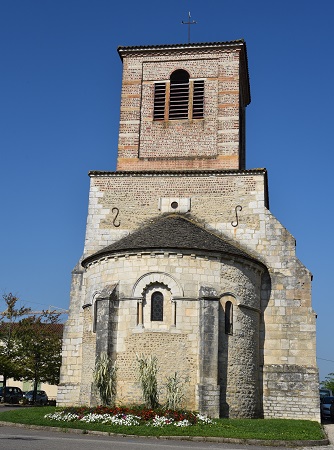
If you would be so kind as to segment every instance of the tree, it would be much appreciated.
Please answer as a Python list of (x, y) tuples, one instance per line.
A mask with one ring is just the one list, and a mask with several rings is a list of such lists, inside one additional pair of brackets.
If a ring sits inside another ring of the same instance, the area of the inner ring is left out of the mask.
[(325, 377), (325, 380), (320, 382), (321, 387), (326, 389), (330, 389), (333, 393), (334, 391), (334, 373), (329, 373), (328, 376)]
[(5, 387), (7, 378), (13, 377), (15, 379), (34, 380), (34, 400), (36, 397), (36, 393), (38, 382), (47, 382), (51, 384), (58, 384), (60, 371), (61, 359), (62, 335), (63, 325), (59, 323), (59, 318), (60, 314), (54, 311), (42, 311), (42, 313), (33, 315), (30, 308), (22, 307), (18, 308), (17, 305), (19, 298), (11, 294), (3, 295), (5, 303), (5, 309), (0, 315), (0, 372), (3, 376)]
[(58, 384), (61, 364), (62, 330), (63, 328), (59, 321), (59, 313), (45, 311), (38, 315), (34, 315), (26, 317), (19, 321), (16, 334), (16, 339), (17, 351), (20, 356), (21, 362), (21, 370), (20, 379), (34, 380), (34, 392), (36, 393), (38, 382), (47, 382), (51, 384)]
[(19, 378), (21, 369), (20, 359), (17, 353), (16, 336), (18, 321), (25, 315), (30, 312), (30, 308), (22, 307), (18, 308), (17, 304), (20, 299), (11, 293), (2, 295), (5, 303), (5, 310), (0, 313), (0, 372), (3, 376), (3, 386), (6, 386), (7, 379), (11, 377), (15, 378)]

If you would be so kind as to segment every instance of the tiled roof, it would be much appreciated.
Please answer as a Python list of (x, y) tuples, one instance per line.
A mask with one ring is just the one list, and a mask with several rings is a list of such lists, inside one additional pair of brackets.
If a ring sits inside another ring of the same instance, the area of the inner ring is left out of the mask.
[(81, 262), (84, 267), (90, 262), (111, 254), (122, 252), (147, 250), (149, 251), (178, 249), (182, 250), (219, 253), (227, 255), (239, 257), (257, 262), (254, 258), (242, 250), (232, 245), (220, 237), (207, 230), (182, 216), (175, 214), (162, 216), (153, 220), (147, 225), (135, 231), (116, 242), (87, 257)]
[(192, 43), (176, 44), (151, 45), (141, 46), (118, 46), (118, 53), (122, 59), (123, 54), (127, 52), (145, 51), (158, 50), (181, 49), (186, 49), (203, 48), (210, 47), (208, 48), (221, 47), (228, 47), (241, 45), (245, 46), (245, 42), (242, 38), (237, 40), (221, 42)]
[(150, 176), (177, 176), (181, 175), (190, 177), (191, 176), (199, 177), (197, 176), (220, 175), (236, 175), (234, 174), (248, 175), (267, 174), (266, 168), (256, 168), (252, 169), (218, 169), (206, 170), (202, 169), (196, 170), (156, 170), (124, 171), (101, 171), (95, 170), (89, 171), (88, 176), (123, 176), (127, 177), (132, 176), (143, 176), (141, 177)]

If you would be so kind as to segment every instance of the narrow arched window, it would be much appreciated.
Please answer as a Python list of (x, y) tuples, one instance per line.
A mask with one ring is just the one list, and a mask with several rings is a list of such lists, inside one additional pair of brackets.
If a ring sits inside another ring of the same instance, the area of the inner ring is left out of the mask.
[(225, 305), (225, 334), (229, 334), (232, 335), (233, 333), (233, 306), (232, 302), (228, 301), (227, 301)]
[(188, 119), (189, 99), (189, 74), (184, 70), (179, 69), (173, 72), (170, 77), (170, 93), (169, 116), (169, 120), (182, 119)]
[(158, 291), (157, 291), (152, 294), (151, 299), (151, 321), (163, 321), (163, 304), (164, 298), (162, 293)]

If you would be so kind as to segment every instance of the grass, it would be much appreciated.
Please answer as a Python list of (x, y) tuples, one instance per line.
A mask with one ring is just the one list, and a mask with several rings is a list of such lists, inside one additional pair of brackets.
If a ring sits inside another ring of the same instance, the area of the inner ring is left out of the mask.
[(192, 436), (215, 437), (246, 439), (271, 440), (319, 440), (324, 439), (324, 434), (321, 426), (318, 422), (303, 420), (273, 419), (218, 419), (215, 424), (209, 425), (194, 425), (183, 428), (173, 426), (159, 427), (149, 427), (145, 425), (133, 426), (106, 425), (97, 423), (69, 422), (61, 422), (44, 418), (45, 414), (52, 413), (59, 410), (59, 408), (51, 407), (19, 407), (16, 409), (0, 412), (0, 421), (24, 424), (56, 427), (60, 427), (65, 430), (71, 428), (80, 429), (84, 432), (90, 430), (131, 435), (146, 436)]

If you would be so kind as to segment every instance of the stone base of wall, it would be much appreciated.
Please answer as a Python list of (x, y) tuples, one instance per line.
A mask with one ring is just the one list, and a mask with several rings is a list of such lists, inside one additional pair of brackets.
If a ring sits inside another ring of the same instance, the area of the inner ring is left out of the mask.
[(320, 422), (319, 391), (319, 387), (318, 368), (312, 367), (282, 364), (284, 365), (270, 365), (264, 366), (263, 377), (264, 396), (263, 400), (264, 418), (283, 418), (311, 420)]
[(197, 385), (198, 405), (199, 413), (206, 414), (210, 417), (215, 418), (219, 418), (220, 408), (220, 385), (201, 385)]
[(68, 383), (64, 384), (59, 384), (58, 386), (57, 397), (57, 406), (79, 406), (84, 403), (80, 401), (80, 385), (76, 383), (70, 384), (72, 383)]

